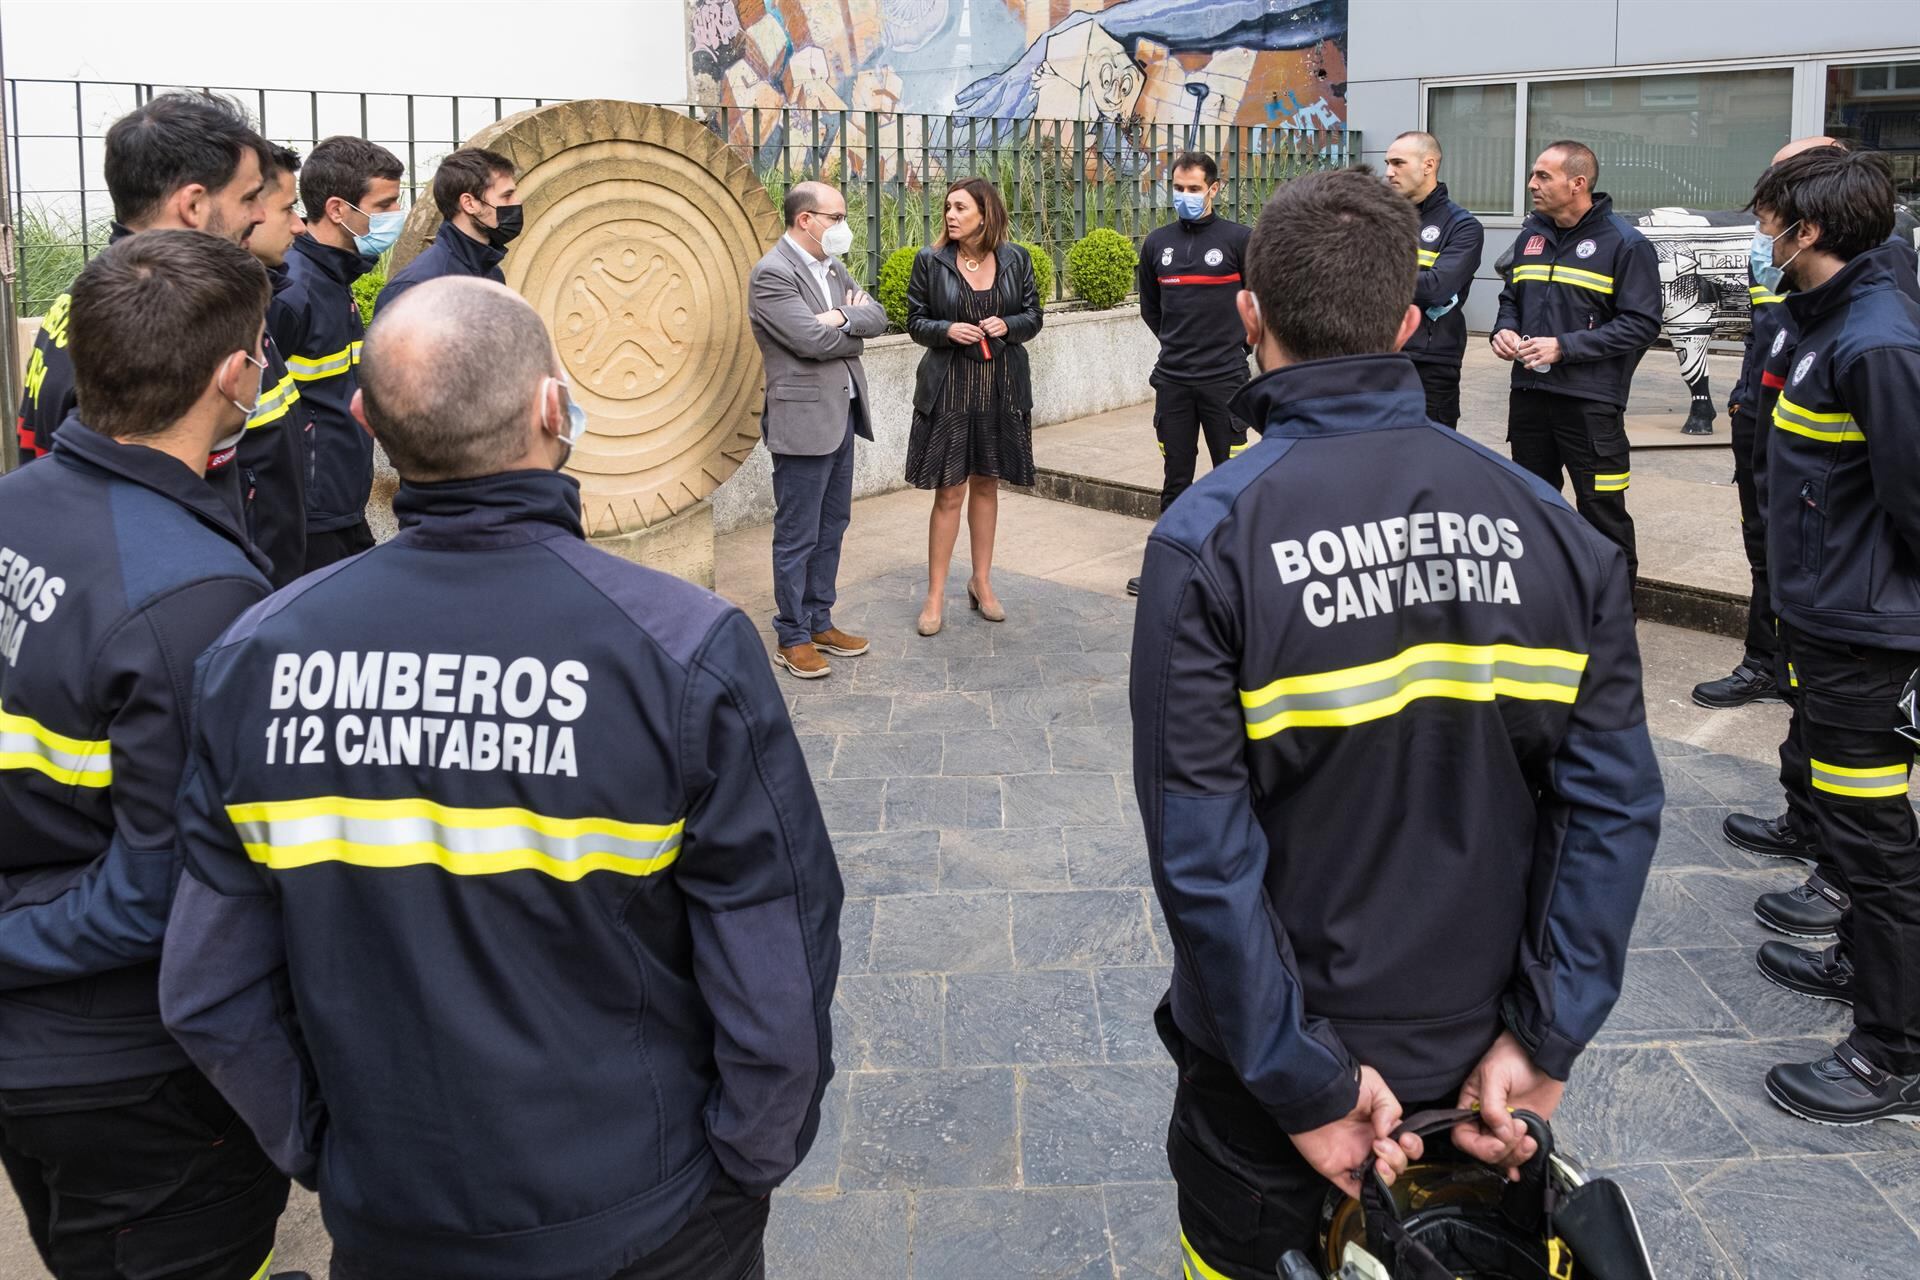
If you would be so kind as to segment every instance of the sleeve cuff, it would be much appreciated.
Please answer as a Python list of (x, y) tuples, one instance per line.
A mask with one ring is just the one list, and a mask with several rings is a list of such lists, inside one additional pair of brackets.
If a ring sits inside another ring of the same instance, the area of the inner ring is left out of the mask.
[(1284, 1131), (1290, 1134), (1304, 1133), (1331, 1123), (1351, 1113), (1358, 1102), (1358, 1067), (1349, 1062), (1345, 1073), (1314, 1094), (1290, 1102), (1283, 1106), (1268, 1106), (1267, 1110)]
[(1506, 1026), (1521, 1043), (1536, 1066), (1550, 1077), (1562, 1083), (1568, 1082), (1575, 1061), (1585, 1046), (1572, 1041), (1549, 1028), (1540, 1028), (1527, 1016), (1517, 998), (1509, 996), (1502, 1003), (1502, 1019)]

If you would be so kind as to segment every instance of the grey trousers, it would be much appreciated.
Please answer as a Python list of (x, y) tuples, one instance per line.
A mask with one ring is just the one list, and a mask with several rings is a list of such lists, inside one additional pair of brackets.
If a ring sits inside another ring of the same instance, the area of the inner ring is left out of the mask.
[(810, 642), (812, 636), (830, 629), (842, 543), (851, 515), (855, 408), (850, 409), (846, 433), (839, 448), (829, 454), (813, 456), (773, 454), (773, 487), (776, 504), (772, 550), (776, 611), (774, 626), (780, 647), (786, 648)]

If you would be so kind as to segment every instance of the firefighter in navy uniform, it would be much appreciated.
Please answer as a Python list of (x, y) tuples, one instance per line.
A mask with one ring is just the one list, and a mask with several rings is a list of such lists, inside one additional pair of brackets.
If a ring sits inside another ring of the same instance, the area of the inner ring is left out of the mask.
[(295, 379), (311, 423), (312, 467), (307, 488), (307, 544), (304, 569), (309, 572), (371, 547), (374, 540), (365, 515), (373, 477), (373, 440), (350, 413), (366, 326), (351, 288), (397, 240), (406, 215), (397, 206), (404, 167), (387, 149), (359, 138), (338, 135), (321, 141), (306, 158), (299, 181), (306, 233), (295, 238), (287, 257), (288, 287), (276, 295), (272, 334)]
[(431, 244), (388, 281), (376, 300), (376, 316), (408, 289), (424, 281), (450, 275), (479, 277), (505, 283), (501, 266), (509, 244), (521, 233), (523, 215), (512, 161), (497, 152), (468, 146), (446, 156), (436, 169), (431, 193), (443, 220)]
[(1415, 203), (1421, 222), (1417, 255), (1419, 269), (1413, 304), (1422, 310), (1422, 324), (1402, 349), (1419, 371), (1429, 417), (1445, 426), (1457, 428), (1460, 414), (1460, 380), (1467, 335), (1464, 307), (1484, 248), (1484, 228), (1468, 211), (1450, 200), (1446, 185), (1437, 180), (1443, 153), (1437, 139), (1430, 133), (1411, 131), (1396, 137), (1385, 157), (1387, 185)]
[(753, 623), (714, 594), (587, 546), (577, 482), (558, 471), (584, 423), (536, 313), (500, 284), (450, 277), (413, 288), (371, 327), (362, 372), (363, 409), (400, 475), (394, 540), (284, 590), (237, 622), (203, 663), (194, 755), (180, 813), (187, 855), (161, 980), (166, 1024), (246, 1118), (283, 1169), (316, 1188), (335, 1246), (333, 1280), (579, 1280), (758, 1277), (768, 1194), (809, 1151), (831, 1067), (829, 1010), (837, 973), (841, 884), (808, 771)]
[[(262, 217), (263, 174), (270, 163), (268, 147), (232, 102), (214, 95), (181, 92), (159, 95), (114, 123), (104, 141), (104, 177), (115, 209), (109, 244), (150, 229), (186, 229), (207, 232), (245, 247)], [(24, 392), (17, 422), (19, 456), (23, 463), (47, 455), (59, 426), (73, 413), (77, 403), (70, 355), (70, 295), (62, 294), (50, 304), (24, 369)], [(219, 488), (220, 475), (208, 477)]]
[(1422, 321), (1413, 299), (1418, 223), (1410, 203), (1359, 172), (1300, 177), (1277, 190), (1255, 229), (1242, 314), (1264, 372), (1237, 401), (1263, 437), (1232, 464), (1202, 479), (1160, 519), (1148, 545), (1131, 669), (1135, 775), (1154, 881), (1175, 948), (1174, 979), (1155, 1021), (1181, 1072), (1168, 1141), (1189, 1275), (1267, 1280), (1287, 1249), (1311, 1250), (1329, 1181), (1352, 1195), (1369, 1160), (1387, 1177), (1422, 1155), (1417, 1139), (1388, 1140), (1403, 1108), (1481, 1104), (1489, 1120), (1452, 1131), (1455, 1148), (1509, 1166), (1533, 1147), (1507, 1107), (1551, 1115), (1575, 1059), (1600, 1028), (1620, 990), (1628, 938), (1656, 842), (1663, 790), (1646, 728), (1625, 557), (1535, 477), (1428, 418), (1417, 372), (1395, 349)]
[(1765, 1079), (1769, 1097), (1795, 1115), (1830, 1125), (1920, 1118), (1920, 833), (1907, 790), (1915, 749), (1900, 733), (1899, 697), (1920, 661), (1920, 436), (1911, 427), (1920, 395), (1920, 304), (1913, 296), (1913, 254), (1889, 241), (1896, 193), (1883, 157), (1819, 147), (1776, 164), (1759, 180), (1752, 205), (1785, 283), (1790, 356), (1771, 414), (1765, 482), (1768, 561), (1783, 656), (1791, 674), (1793, 715), (1781, 750), (1783, 775), (1810, 810), (1813, 840), (1848, 898), (1834, 945), (1817, 952), (1782, 942), (1763, 944), (1757, 957), (1762, 974), (1790, 991), (1853, 1004), (1853, 1031), (1832, 1053), (1812, 1063), (1776, 1065)]
[(95, 257), (72, 286), (69, 348), (79, 401), (46, 460), (0, 480), (0, 880), (0, 1155), (43, 1261), (58, 1280), (119, 1280), (131, 1276), (250, 1280), (265, 1275), (288, 1185), (226, 1102), (173, 1041), (161, 1021), (157, 988), (162, 939), (179, 864), (175, 810), (188, 739), (188, 699), (194, 659), (240, 613), (267, 595), (263, 560), (201, 474), (209, 454), (238, 435), (258, 391), (267, 282), (259, 263), (223, 237), (164, 230), (135, 235)]
[[(1136, 277), (1143, 319), (1161, 344), (1150, 382), (1155, 389), (1154, 426), (1165, 473), (1160, 503), (1163, 513), (1194, 481), (1200, 437), (1204, 435), (1212, 465), (1219, 466), (1246, 447), (1247, 425), (1232, 415), (1231, 400), (1248, 381), (1247, 350), (1234, 301), (1242, 285), (1249, 228), (1214, 213), (1214, 203), (1221, 189), (1216, 161), (1208, 154), (1193, 152), (1176, 157), (1171, 170), (1176, 220), (1151, 232), (1143, 243)], [(1138, 594), (1138, 577), (1127, 583), (1128, 594)]]
[(276, 319), (284, 326), (289, 322), (281, 296), (291, 287), (285, 263), (293, 239), (305, 230), (297, 205), (298, 153), (273, 144), (267, 186), (263, 198), (263, 219), (247, 246), (267, 270), (275, 296), (268, 310), (267, 362), (260, 399), (248, 422), (233, 462), (240, 482), (244, 526), (254, 544), (270, 561), (269, 581), (278, 588), (304, 573), (306, 538), (305, 480), (311, 457), (311, 421), (301, 401), (299, 387), (272, 335)]
[(1635, 369), (1659, 330), (1662, 301), (1654, 246), (1612, 210), (1611, 198), (1592, 189), (1599, 170), (1592, 151), (1578, 141), (1551, 142), (1536, 160), (1528, 184), (1535, 208), (1516, 239), (1491, 343), (1495, 355), (1514, 362), (1508, 436), (1514, 460), (1558, 489), (1563, 470), (1572, 477), (1576, 509), (1625, 551), (1630, 578), (1637, 576), (1637, 549), (1626, 497), (1630, 482), (1630, 450), (1623, 417)]

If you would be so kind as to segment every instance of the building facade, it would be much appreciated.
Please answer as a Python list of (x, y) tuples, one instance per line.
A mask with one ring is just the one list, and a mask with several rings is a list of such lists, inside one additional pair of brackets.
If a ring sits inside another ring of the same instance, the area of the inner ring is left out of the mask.
[(1599, 183), (1622, 213), (1672, 207), (1704, 211), (1740, 209), (1776, 148), (1794, 137), (1826, 133), (1887, 153), (1905, 202), (1920, 205), (1920, 5), (1892, 0), (1831, 0), (1814, 6), (1795, 0), (1578, 0), (1553, 4), (1487, 0), (1350, 0), (1348, 124), (1363, 134), (1366, 159), (1377, 165), (1396, 134), (1424, 128), (1439, 137), (1446, 155), (1441, 174), (1454, 199), (1480, 215), (1488, 230), (1482, 285), (1471, 295), (1467, 319), (1477, 331), (1489, 328), (1499, 293), (1493, 266), (1529, 210), (1525, 184), (1531, 162), (1546, 143), (1563, 137), (1586, 141), (1600, 158)]

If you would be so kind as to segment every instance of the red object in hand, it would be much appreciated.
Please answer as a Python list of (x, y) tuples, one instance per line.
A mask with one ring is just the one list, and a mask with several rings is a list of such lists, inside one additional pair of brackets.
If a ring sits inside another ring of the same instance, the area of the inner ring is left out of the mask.
[(984, 360), (991, 361), (992, 357), (991, 349), (987, 337), (983, 336), (980, 341), (980, 346)]

